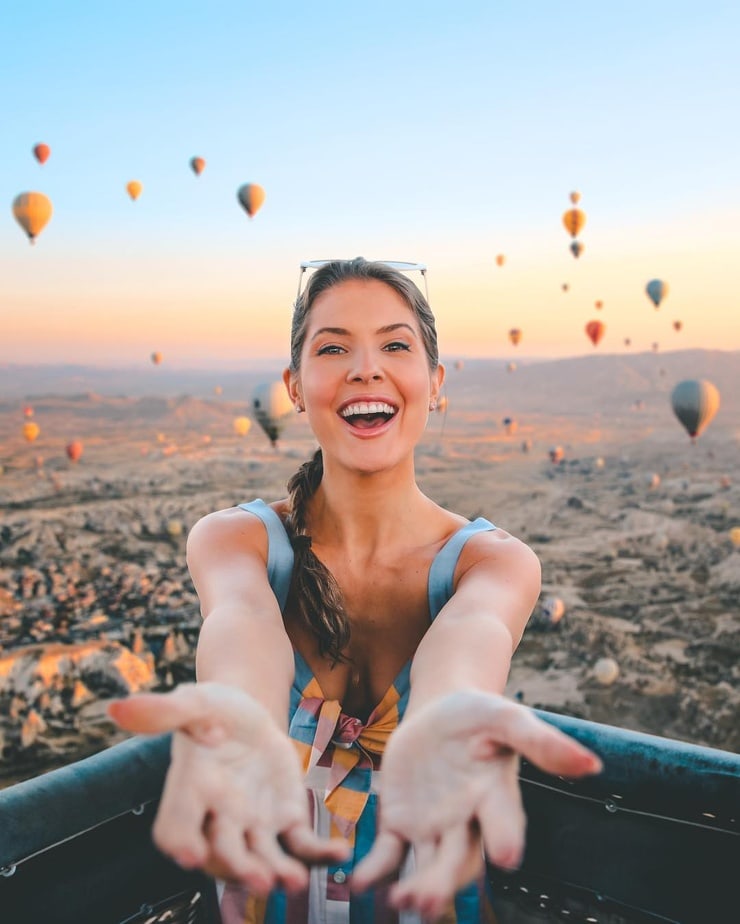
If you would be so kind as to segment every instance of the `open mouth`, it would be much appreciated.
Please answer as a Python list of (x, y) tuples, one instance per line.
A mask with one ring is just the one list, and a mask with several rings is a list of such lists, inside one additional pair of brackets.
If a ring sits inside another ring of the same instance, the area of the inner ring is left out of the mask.
[(396, 408), (384, 402), (359, 402), (345, 406), (340, 412), (340, 416), (352, 426), (358, 429), (370, 430), (379, 428), (389, 421), (397, 412)]

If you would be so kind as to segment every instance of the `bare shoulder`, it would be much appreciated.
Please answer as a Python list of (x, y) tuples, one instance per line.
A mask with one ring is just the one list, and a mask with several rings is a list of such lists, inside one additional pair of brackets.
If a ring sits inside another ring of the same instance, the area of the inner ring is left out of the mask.
[(496, 528), (492, 530), (477, 533), (468, 540), (460, 556), (455, 576), (457, 582), (477, 576), (509, 584), (517, 584), (525, 594), (530, 590), (539, 593), (541, 578), (541, 568), (539, 558), (530, 546), (502, 528)]
[[(264, 524), (257, 515), (238, 506), (234, 506), (209, 513), (196, 522), (189, 532), (187, 543), (187, 557), (189, 565), (203, 557), (210, 558), (227, 558), (236, 553), (257, 555), (266, 562), (268, 550), (267, 534)], [(284, 512), (284, 501), (269, 505), (281, 518)]]

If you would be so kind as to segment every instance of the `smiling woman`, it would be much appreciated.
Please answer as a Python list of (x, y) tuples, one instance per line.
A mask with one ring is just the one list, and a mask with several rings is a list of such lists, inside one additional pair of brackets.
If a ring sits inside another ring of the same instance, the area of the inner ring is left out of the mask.
[(188, 537), (188, 562), (204, 619), (197, 650), (197, 682), (164, 695), (144, 694), (116, 703), (110, 713), (124, 728), (141, 732), (173, 731), (172, 759), (153, 833), (158, 847), (185, 867), (202, 869), (218, 879), (223, 924), (281, 924), (388, 920), (455, 919), (461, 924), (495, 920), (496, 901), (485, 875), (485, 861), (507, 870), (519, 866), (524, 846), (524, 815), (517, 774), (520, 754), (546, 772), (574, 778), (600, 772), (600, 761), (592, 752), (502, 695), (512, 657), (541, 589), (539, 563), (528, 547), (482, 517), (471, 522), (426, 498), (415, 481), (414, 452), (443, 383), (433, 314), (419, 288), (397, 268), (360, 259), (320, 265), (296, 300), (286, 390), (298, 411), (305, 411), (320, 448), (289, 480), (287, 497), (268, 504), (259, 499), (210, 514), (197, 523)]

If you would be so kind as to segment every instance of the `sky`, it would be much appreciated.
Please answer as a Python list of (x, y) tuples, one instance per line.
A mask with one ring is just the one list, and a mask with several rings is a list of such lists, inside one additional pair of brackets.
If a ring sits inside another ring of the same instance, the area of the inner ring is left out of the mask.
[[(452, 3), (375, 0), (371, 3), (129, 1), (125, 4), (13, 0), (0, 10), (0, 188), (7, 205), (0, 227), (0, 361), (141, 366), (156, 349), (172, 367), (247, 367), (252, 360), (288, 356), (290, 316), (302, 260), (358, 256), (424, 263), (443, 356), (567, 356), (594, 352), (583, 326), (594, 318), (606, 324), (601, 352), (664, 348), (740, 349), (738, 286), (740, 260), (740, 6), (734, 2), (502, 0)], [(53, 201), (54, 215), (32, 248), (12, 216), (11, 202), (23, 191), (41, 191)], [(561, 219), (576, 189), (587, 217), (581, 258), (574, 260)], [(235, 192), (248, 181), (264, 186), (266, 202), (251, 220), (239, 206)], [(653, 277), (667, 281), (670, 292), (657, 311), (644, 292)], [(37, 142), (49, 143), (52, 155), (42, 167), (31, 154)], [(140, 199), (131, 202), (124, 187), (133, 178), (144, 184)], [(188, 166), (193, 155), (207, 160), (199, 178)], [(518, 348), (506, 336), (513, 326), (524, 332)]]

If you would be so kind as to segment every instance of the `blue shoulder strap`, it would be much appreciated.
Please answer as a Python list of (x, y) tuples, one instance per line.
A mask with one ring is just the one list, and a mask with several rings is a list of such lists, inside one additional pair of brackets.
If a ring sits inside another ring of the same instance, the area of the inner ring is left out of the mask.
[(430, 568), (428, 582), (428, 590), (430, 617), (432, 621), (451, 597), (453, 593), (453, 580), (455, 568), (460, 554), (465, 544), (471, 536), (479, 532), (494, 530), (496, 526), (484, 518), (480, 517), (467, 524), (454, 533), (436, 555)]
[(269, 583), (277, 599), (282, 613), (286, 605), (291, 582), (294, 558), (293, 549), (284, 526), (280, 518), (272, 508), (259, 498), (251, 502), (237, 505), (242, 509), (255, 514), (264, 523), (268, 536), (268, 558), (267, 567)]

